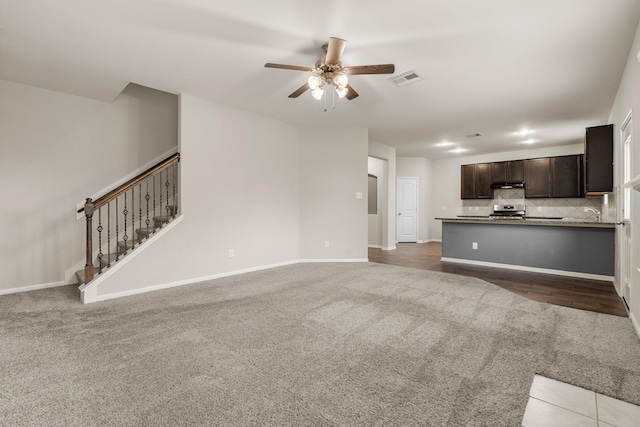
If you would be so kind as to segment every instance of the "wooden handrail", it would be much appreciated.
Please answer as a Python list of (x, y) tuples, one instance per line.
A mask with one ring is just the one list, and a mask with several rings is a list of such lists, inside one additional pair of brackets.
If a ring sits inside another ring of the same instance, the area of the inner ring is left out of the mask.
[(86, 250), (85, 279), (84, 284), (88, 283), (94, 278), (94, 274), (92, 240), (92, 221), (93, 215), (96, 210), (130, 190), (136, 185), (151, 176), (165, 169), (171, 165), (180, 161), (180, 153), (176, 153), (155, 165), (119, 186), (113, 190), (93, 201), (91, 198), (87, 198), (84, 207), (77, 212), (85, 211), (86, 227)]
[[(140, 182), (145, 180), (148, 177), (164, 169), (174, 163), (179, 162), (180, 158), (180, 153), (176, 153), (155, 165), (106, 194), (93, 201), (92, 201), (94, 209), (98, 209), (126, 192)], [(82, 212), (86, 209), (84, 207), (78, 210), (78, 213)]]

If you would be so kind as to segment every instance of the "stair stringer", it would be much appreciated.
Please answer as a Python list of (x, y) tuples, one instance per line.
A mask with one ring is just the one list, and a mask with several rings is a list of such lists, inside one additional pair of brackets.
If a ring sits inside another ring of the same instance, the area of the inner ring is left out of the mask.
[(151, 246), (165, 234), (180, 223), (184, 218), (184, 214), (179, 214), (150, 237), (144, 241), (144, 244), (136, 247), (135, 250), (131, 251), (119, 261), (102, 273), (89, 283), (79, 286), (79, 290), (81, 291), (81, 301), (85, 304), (99, 301), (97, 291), (100, 284), (106, 280), (117, 271), (125, 265), (132, 261), (138, 255)]

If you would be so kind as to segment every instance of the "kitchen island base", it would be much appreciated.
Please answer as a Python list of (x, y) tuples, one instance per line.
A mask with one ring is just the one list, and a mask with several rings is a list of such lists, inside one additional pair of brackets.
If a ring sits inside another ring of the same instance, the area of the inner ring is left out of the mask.
[(442, 261), (457, 262), (511, 268), (555, 274), (572, 275), (602, 280), (613, 280), (615, 256), (615, 230), (611, 228), (589, 227), (565, 227), (508, 223), (448, 221), (443, 220)]

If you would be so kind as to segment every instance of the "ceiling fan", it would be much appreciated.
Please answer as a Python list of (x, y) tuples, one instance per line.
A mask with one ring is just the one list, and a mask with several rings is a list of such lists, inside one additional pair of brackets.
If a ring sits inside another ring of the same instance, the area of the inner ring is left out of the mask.
[(360, 96), (349, 83), (349, 76), (363, 74), (392, 74), (395, 70), (394, 64), (367, 65), (342, 67), (341, 57), (347, 42), (342, 39), (334, 37), (330, 37), (329, 42), (321, 47), (326, 55), (324, 59), (319, 59), (316, 63), (314, 67), (309, 67), (270, 63), (266, 63), (264, 67), (271, 68), (275, 68), (309, 72), (312, 73), (305, 84), (289, 95), (289, 98), (296, 98), (309, 89), (314, 98), (320, 100), (324, 93), (325, 87), (333, 85), (335, 88), (335, 93), (341, 98), (345, 97), (350, 100)]

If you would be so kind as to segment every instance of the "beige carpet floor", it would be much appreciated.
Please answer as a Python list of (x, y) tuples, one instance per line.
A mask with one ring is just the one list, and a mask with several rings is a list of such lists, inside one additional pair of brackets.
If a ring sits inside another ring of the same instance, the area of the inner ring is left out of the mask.
[(299, 264), (84, 306), (74, 286), (0, 296), (0, 425), (5, 426), (75, 426), (306, 425), (374, 426), (413, 425), (446, 426), (516, 426), (521, 422), (533, 376), (537, 373), (637, 404), (640, 404), (640, 342), (628, 319), (533, 302), (478, 279), (372, 263)]

